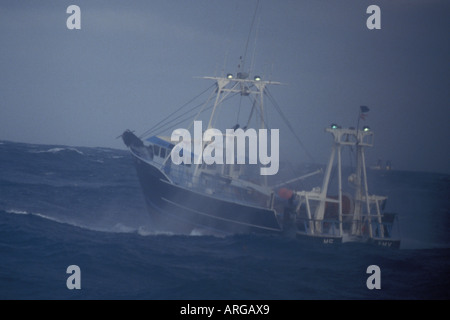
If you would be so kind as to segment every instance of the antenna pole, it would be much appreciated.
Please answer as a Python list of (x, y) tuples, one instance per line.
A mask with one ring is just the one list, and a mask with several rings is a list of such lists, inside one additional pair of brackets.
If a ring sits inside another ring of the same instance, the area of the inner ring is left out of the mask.
[(241, 65), (243, 73), (245, 71), (244, 67), (247, 53), (248, 47), (248, 46), (253, 29), (254, 24), (258, 9), (259, 5), (259, 0), (258, 0), (256, 6), (255, 11), (253, 16), (251, 25), (250, 29), (246, 43), (244, 54)]

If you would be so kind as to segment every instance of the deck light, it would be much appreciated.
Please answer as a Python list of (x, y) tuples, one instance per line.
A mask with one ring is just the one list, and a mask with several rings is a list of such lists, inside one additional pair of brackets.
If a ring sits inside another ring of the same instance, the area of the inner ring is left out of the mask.
[(338, 125), (333, 123), (332, 125), (331, 123), (331, 127), (330, 125), (331, 129), (337, 129), (341, 127), (339, 126)]

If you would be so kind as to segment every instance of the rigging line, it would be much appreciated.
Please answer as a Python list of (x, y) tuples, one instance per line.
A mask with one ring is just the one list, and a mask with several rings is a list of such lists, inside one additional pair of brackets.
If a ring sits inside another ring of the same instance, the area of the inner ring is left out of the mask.
[[(184, 113), (171, 120), (170, 122), (165, 125), (167, 127), (168, 124), (173, 122), (179, 119), (183, 116), (185, 116), (192, 111), (193, 111), (201, 106), (203, 106), (206, 104), (202, 103)], [(191, 115), (188, 116), (173, 124), (171, 127), (175, 127), (175, 126), (184, 122), (192, 117)], [(205, 111), (209, 110), (214, 106), (211, 106), (205, 109), (201, 109), (199, 113), (197, 113), (196, 117), (199, 117), (197, 116)], [(164, 130), (160, 130), (161, 132), (165, 130), (166, 128)], [(151, 131), (154, 132), (155, 130)], [(162, 129), (161, 127), (160, 129)]]
[(253, 116), (253, 113), (256, 107), (256, 100), (254, 100), (253, 103), (250, 114), (249, 113), (249, 117), (245, 126), (245, 128), (249, 128), (248, 127)]
[(232, 22), (227, 33), (228, 37), (227, 35), (226, 44), (225, 42), (226, 49), (224, 57), (224, 61), (223, 65), (222, 74), (225, 74), (225, 69), (227, 68), (228, 58), (230, 52), (231, 42), (231, 37), (230, 35), (234, 33), (236, 22), (237, 13), (239, 8), (239, 1), (237, 1), (236, 4), (235, 9), (235, 13), (234, 11)]
[(175, 114), (180, 111), (189, 104), (195, 100), (209, 90), (215, 85), (213, 84), (199, 94), (184, 104), (176, 110), (175, 111), (171, 113), (158, 123), (154, 126), (139, 136), (141, 138), (147, 135), (149, 135), (149, 133), (154, 131), (157, 130), (156, 128), (161, 126), (166, 121)]
[(280, 115), (285, 123), (288, 127), (291, 132), (292, 133), (299, 144), (303, 149), (310, 160), (315, 163), (316, 162), (313, 156), (311, 155), (295, 132), (289, 121), (280, 108), (274, 99), (271, 95), (267, 88), (266, 88), (265, 92), (269, 99), (275, 107), (277, 111)]
[[(189, 116), (183, 118), (179, 121), (172, 125), (171, 126), (171, 127), (175, 127), (177, 125), (182, 123), (191, 118), (192, 118), (192, 116), (188, 114), (201, 106), (203, 106), (203, 108), (196, 114), (195, 118), (199, 118), (197, 117), (204, 112), (209, 110), (213, 108), (214, 106), (215, 105), (211, 105), (207, 108), (205, 108), (207, 104), (207, 103), (203, 102), (201, 103), (182, 114), (177, 116), (177, 117), (166, 123), (163, 127), (167, 127), (170, 124), (184, 116), (188, 115)], [(222, 101), (225, 101), (233, 97), (239, 93), (235, 93), (231, 96), (227, 97)], [(193, 121), (188, 128), (188, 131), (191, 126), (192, 126)], [(163, 131), (161, 126), (159, 131)], [(158, 129), (156, 129), (151, 132), (153, 132)], [(207, 99), (210, 100), (210, 99), (211, 98)]]
[[(158, 128), (156, 128), (150, 131), (152, 133), (156, 131), (157, 130), (163, 131), (169, 126), (169, 127), (173, 127), (193, 117), (189, 115), (178, 122), (170, 126), (169, 125), (170, 124), (182, 117), (188, 115), (188, 114), (201, 106), (203, 106), (203, 108), (198, 112), (194, 118), (194, 120), (202, 113), (205, 111), (209, 110), (214, 106), (212, 105), (205, 109), (206, 105), (210, 101), (212, 96), (214, 95), (214, 91), (213, 91), (209, 98), (204, 102), (201, 103), (181, 114), (162, 125), (158, 126)], [(236, 93), (231, 96), (225, 98), (221, 101), (225, 101), (239, 93)], [(192, 122), (188, 129), (192, 126), (193, 122)]]
[[(269, 113), (267, 112), (269, 112), (269, 108), (266, 106), (265, 105), (263, 112), (264, 110), (264, 119), (267, 119), (267, 121), (270, 121)], [(265, 126), (266, 124), (266, 127), (270, 127), (269, 126), (266, 122)], [(264, 93), (264, 92), (262, 93), (263, 95)], [(263, 90), (265, 91), (265, 89)]]
[(237, 116), (236, 123), (239, 124), (239, 120), (241, 108), (242, 98), (242, 94), (239, 101), (238, 111)]
[[(191, 117), (187, 117), (187, 118), (182, 119), (173, 125), (175, 126), (184, 122), (190, 118)], [(204, 113), (202, 112), (209, 110), (214, 106), (211, 106), (205, 109), (202, 109), (200, 113)]]
[(167, 116), (161, 121), (148, 130), (143, 134), (142, 133), (141, 138), (145, 136), (147, 136), (156, 131), (161, 129), (162, 128), (166, 127), (175, 120), (189, 112), (197, 108), (198, 108), (199, 105), (196, 106), (184, 113), (169, 121), (168, 121), (170, 117), (171, 117), (181, 110), (191, 102), (197, 98), (206, 91), (206, 90), (190, 101), (179, 108), (174, 112), (173, 112)]
[[(241, 93), (239, 92), (235, 92), (230, 95), (227, 95), (222, 98), (218, 103), (218, 105), (224, 104), (222, 103), (226, 101), (227, 101), (227, 100), (232, 98)], [(217, 115), (214, 120), (214, 127), (215, 125), (216, 124), (219, 117)], [(217, 111), (217, 113), (221, 111), (220, 110), (223, 108), (218, 108)]]
[[(169, 121), (166, 121), (166, 123), (161, 123), (159, 124), (151, 130), (148, 131), (147, 135), (156, 131), (157, 130), (163, 131), (167, 128), (172, 126), (173, 127), (175, 125), (168, 126), (176, 120), (188, 114), (201, 106), (205, 106), (209, 101), (214, 93), (214, 91), (213, 90), (210, 96), (206, 101), (202, 102), (188, 110), (174, 118)], [(201, 111), (195, 116), (197, 117), (202, 112), (202, 108)], [(183, 119), (183, 121), (184, 121), (191, 117), (190, 115), (188, 118)]]
[[(247, 129), (253, 116), (253, 113), (256, 109), (257, 116), (259, 116), (264, 124), (266, 129), (270, 130), (270, 129), (264, 117), (262, 117), (259, 109), (257, 106), (257, 99), (253, 97), (253, 101), (252, 98), (249, 95), (248, 98), (253, 102), (251, 111), (246, 125)], [(255, 115), (255, 119), (257, 118)]]
[[(229, 98), (232, 91), (233, 90), (240, 84), (236, 83), (232, 86), (231, 90), (224, 90), (223, 87), (221, 89), (218, 83), (217, 92), (216, 90), (217, 94), (214, 104), (214, 108), (210, 117), (208, 125), (208, 128), (210, 128), (212, 123), (212, 126), (215, 126), (216, 123), (218, 118), (218, 113), (221, 111), (222, 107), (222, 103), (228, 99), (226, 98)], [(237, 92), (233, 93), (231, 97), (235, 95)]]
[(248, 121), (247, 122), (246, 127), (247, 129), (250, 125), (250, 123), (252, 119), (256, 119), (257, 117), (258, 116), (253, 117), (254, 112), (258, 113), (258, 110), (256, 98), (255, 100), (254, 98), (251, 111), (249, 115)]
[(159, 131), (161, 132), (168, 128), (172, 126), (171, 123), (180, 118), (193, 111), (202, 105), (203, 105), (203, 102), (190, 109), (167, 122), (165, 123), (160, 123), (155, 127), (151, 130), (148, 130), (146, 134), (147, 136), (155, 132), (155, 131)]
[[(203, 106), (195, 116), (192, 121), (188, 128), (187, 127), (188, 131), (192, 126), (194, 123), (197, 118), (198, 120), (199, 115), (204, 111), (206, 106), (210, 101), (214, 95), (215, 93), (215, 91), (212, 91), (207, 100), (203, 103), (202, 104)], [(218, 90), (218, 89), (219, 88), (215, 89)]]
[(259, 27), (261, 19), (260, 15), (258, 18), (258, 23), (256, 28), (255, 41), (254, 39), (253, 51), (251, 60), (250, 73), (252, 73), (253, 72), (254, 64), (256, 49), (256, 44), (258, 36)]
[(254, 24), (258, 9), (259, 3), (261, 1), (257, 0), (257, 2), (254, 14), (252, 20), (251, 26), (250, 29), (246, 43), (242, 64), (242, 70), (245, 71), (244, 68), (246, 56), (247, 54), (248, 46), (253, 29)]
[[(197, 115), (198, 118), (198, 115), (213, 108), (214, 106), (215, 105), (211, 105), (207, 108), (201, 109), (201, 110)], [(190, 118), (191, 117), (187, 117), (183, 119), (174, 124), (174, 126), (182, 123)], [(224, 101), (225, 101), (233, 97), (239, 93), (236, 93), (231, 96), (224, 99)], [(201, 104), (196, 107), (196, 108), (200, 106), (205, 104)], [(191, 111), (194, 109), (189, 110)]]
[[(260, 100), (259, 102), (258, 99), (256, 97), (252, 97), (255, 99), (255, 103), (258, 103), (259, 107), (256, 108), (257, 114), (259, 117), (261, 121), (264, 125), (266, 129), (269, 129), (268, 125), (266, 121), (267, 118), (265, 116), (263, 112), (267, 110), (262, 110), (263, 106)], [(256, 117), (255, 116), (255, 121), (258, 121)]]
[[(149, 135), (154, 132), (158, 130), (161, 132), (170, 127), (174, 127), (177, 123), (175, 125), (171, 125), (173, 122), (186, 115), (203, 105), (204, 105), (204, 101), (196, 106), (190, 109), (174, 118), (164, 124), (162, 124), (156, 127), (152, 130), (147, 133), (147, 135)], [(191, 116), (188, 117), (183, 119), (181, 122), (185, 121), (191, 117)]]
[[(209, 90), (215, 85), (213, 84), (199, 94), (173, 112), (167, 116), (160, 122), (148, 130), (141, 136), (149, 135), (150, 133), (160, 129), (161, 128), (167, 126), (172, 122), (175, 120), (173, 119), (169, 121), (170, 117), (171, 117), (195, 100)], [(177, 119), (187, 113), (199, 107), (199, 105), (203, 104), (203, 101), (202, 103), (196, 106), (184, 113), (180, 115), (176, 118), (174, 119)]]
[(354, 168), (353, 163), (353, 156), (354, 158), (353, 152), (353, 148), (354, 147), (350, 146), (349, 150), (350, 166), (352, 173)]

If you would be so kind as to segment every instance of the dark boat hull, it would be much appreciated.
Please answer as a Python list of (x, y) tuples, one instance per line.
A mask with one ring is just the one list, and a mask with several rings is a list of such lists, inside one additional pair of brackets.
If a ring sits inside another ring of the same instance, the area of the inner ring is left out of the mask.
[(385, 248), (389, 248), (398, 249), (400, 248), (401, 241), (400, 239), (396, 239), (378, 238), (373, 238), (368, 240), (368, 242), (373, 245)]
[(155, 226), (171, 231), (185, 233), (189, 233), (196, 229), (202, 229), (214, 233), (226, 234), (245, 233), (278, 233), (282, 231), (274, 210), (230, 201), (221, 199), (173, 184), (163, 172), (150, 163), (132, 153), (134, 157), (137, 173), (143, 192), (146, 203)]
[(301, 232), (297, 232), (296, 234), (296, 238), (305, 242), (319, 244), (319, 245), (334, 246), (340, 245), (344, 242), (341, 236), (327, 235), (309, 235)]

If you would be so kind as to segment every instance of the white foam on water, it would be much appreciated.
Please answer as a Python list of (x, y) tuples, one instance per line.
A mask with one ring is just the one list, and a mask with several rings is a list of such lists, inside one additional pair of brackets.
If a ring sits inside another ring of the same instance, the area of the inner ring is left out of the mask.
[(194, 229), (190, 232), (190, 236), (199, 236), (210, 235), (208, 234), (203, 230), (199, 229), (198, 229)]
[(149, 228), (145, 226), (141, 226), (137, 229), (137, 233), (142, 236), (159, 236), (157, 235), (171, 236), (175, 235), (174, 233), (166, 231), (160, 230), (153, 230), (147, 229)]
[(8, 213), (14, 214), (25, 215), (30, 214), (26, 211), (13, 209), (9, 210), (4, 210)]
[(56, 153), (64, 151), (73, 151), (78, 153), (82, 155), (84, 155), (84, 153), (75, 148), (70, 148), (72, 147), (67, 148), (63, 148), (55, 147), (57, 148), (52, 148), (47, 150), (41, 151), (37, 151), (33, 150), (29, 152), (34, 153)]
[(45, 219), (61, 223), (65, 223), (53, 217), (39, 213), (28, 212), (23, 210), (11, 209), (9, 210), (5, 210), (7, 213), (21, 215), (32, 215), (40, 217), (44, 219)]
[(130, 227), (125, 225), (121, 223), (118, 223), (115, 225), (109, 230), (108, 231), (120, 233), (132, 233), (136, 231), (136, 228)]

